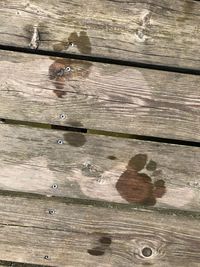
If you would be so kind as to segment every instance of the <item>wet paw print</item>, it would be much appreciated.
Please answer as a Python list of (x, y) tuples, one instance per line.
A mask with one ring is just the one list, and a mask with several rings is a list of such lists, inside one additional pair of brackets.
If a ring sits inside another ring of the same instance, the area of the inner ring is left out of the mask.
[(95, 256), (103, 256), (106, 252), (107, 251), (108, 251), (111, 245), (112, 241), (113, 240), (109, 237), (101, 237), (98, 241), (99, 244), (93, 248), (92, 249), (88, 249), (87, 251), (90, 255)]
[(116, 188), (121, 196), (123, 198), (130, 203), (135, 203), (152, 206), (156, 204), (156, 198), (161, 198), (166, 192), (165, 182), (162, 180), (158, 180), (153, 183), (151, 177), (146, 174), (147, 173), (142, 173), (142, 169), (143, 170), (151, 171), (153, 174), (157, 172), (157, 163), (151, 160), (148, 162), (146, 154), (138, 154), (131, 158), (129, 162), (126, 170), (120, 177), (116, 184)]
[(71, 80), (72, 79), (78, 79), (78, 80), (86, 78), (90, 73), (90, 69), (92, 65), (92, 63), (88, 62), (69, 59), (57, 59), (50, 65), (49, 70), (49, 78), (53, 83), (56, 89), (54, 92), (58, 98), (63, 98), (64, 95), (66, 95), (66, 91), (62, 90), (65, 88), (65, 84), (66, 82)]
[[(49, 79), (53, 81), (53, 83), (56, 89), (54, 92), (58, 98), (62, 98), (67, 93), (63, 90), (65, 86), (65, 83), (71, 79), (79, 79), (77, 80), (83, 79), (89, 76), (92, 64), (91, 62), (68, 59), (56, 59), (54, 63), (50, 65), (49, 70)], [(60, 52), (71, 47), (76, 47), (81, 54), (91, 54), (92, 50), (90, 39), (85, 31), (81, 31), (80, 33), (72, 32), (69, 36), (67, 40), (64, 40), (60, 43), (58, 43), (53, 46), (54, 51), (58, 51)]]
[(82, 54), (91, 54), (92, 50), (92, 47), (89, 36), (88, 36), (87, 32), (83, 31), (79, 31), (81, 32), (72, 32), (67, 39), (64, 39), (59, 43), (54, 44), (53, 47), (54, 51), (60, 52), (64, 50), (70, 49), (70, 47), (74, 47)]

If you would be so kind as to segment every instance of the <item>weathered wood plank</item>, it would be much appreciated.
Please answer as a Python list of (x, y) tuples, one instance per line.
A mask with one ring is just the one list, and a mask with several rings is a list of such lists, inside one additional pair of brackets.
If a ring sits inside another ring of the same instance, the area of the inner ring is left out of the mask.
[[(200, 210), (200, 197), (199, 193), (200, 183), (200, 148), (149, 142), (112, 137), (51, 130), (29, 128), (17, 126), (1, 125), (0, 130), (1, 141), (0, 148), (0, 189), (4, 190), (28, 192), (49, 195), (65, 196), (73, 198), (77, 198), (99, 200), (121, 203), (131, 203), (156, 207), (198, 211)], [(57, 144), (59, 139), (62, 144)]]
[[(151, 0), (139, 1), (131, 0), (127, 2), (126, 0), (117, 1), (109, 0), (76, 0), (66, 1), (58, 0), (45, 1), (31, 0), (27, 2), (26, 0), (1, 0), (0, 9), (0, 44), (27, 47), (31, 43), (33, 47), (37, 47), (37, 39), (33, 39), (33, 27), (36, 26), (40, 34), (40, 38), (39, 49), (45, 50), (58, 51), (80, 54), (91, 54), (95, 56), (101, 56), (126, 60), (177, 66), (188, 67), (196, 69), (200, 69), (199, 49), (200, 2), (193, 0), (164, 0), (160, 1)], [(69, 42), (73, 42), (75, 46), (69, 48)]]
[[(7, 118), (73, 126), (78, 126), (92, 129), (103, 130), (162, 137), (200, 141), (199, 129), (200, 121), (200, 92), (199, 88), (200, 76), (189, 75), (136, 68), (86, 62), (84, 61), (74, 61), (67, 59), (62, 59), (8, 52), (0, 52), (1, 61), (0, 68), (0, 117)], [(64, 67), (71, 67), (71, 72), (63, 73)], [(59, 116), (64, 113), (64, 120)]]
[[(39, 199), (9, 196), (0, 196), (0, 259), (5, 260), (18, 261), (26, 263), (39, 264), (43, 264), (51, 266), (88, 266), (110, 267), (113, 266), (127, 267), (132, 266), (140, 266), (146, 264), (152, 264), (157, 267), (182, 266), (199, 266), (200, 255), (199, 250), (200, 241), (199, 220), (194, 218), (188, 218), (183, 215), (175, 216), (157, 212), (151, 212), (147, 213), (141, 211), (112, 209), (64, 203), (64, 199), (59, 199), (43, 198)], [(53, 209), (54, 213), (48, 211)]]

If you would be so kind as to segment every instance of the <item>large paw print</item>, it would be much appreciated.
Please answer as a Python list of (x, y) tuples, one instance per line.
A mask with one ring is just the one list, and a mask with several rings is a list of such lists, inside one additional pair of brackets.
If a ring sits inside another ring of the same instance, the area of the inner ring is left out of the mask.
[(136, 203), (144, 205), (148, 205), (152, 206), (156, 204), (156, 198), (160, 198), (164, 195), (166, 191), (165, 182), (162, 180), (158, 180), (153, 183), (151, 177), (141, 171), (147, 169), (145, 170), (152, 172), (156, 172), (157, 166), (156, 162), (150, 160), (148, 163), (147, 155), (143, 154), (138, 154), (131, 158), (129, 162), (126, 170), (120, 177), (116, 184), (116, 188), (121, 196), (130, 203)]

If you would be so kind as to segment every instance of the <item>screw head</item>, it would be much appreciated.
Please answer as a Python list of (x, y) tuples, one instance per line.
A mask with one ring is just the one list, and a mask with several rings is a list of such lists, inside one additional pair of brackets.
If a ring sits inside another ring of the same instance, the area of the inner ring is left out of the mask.
[(67, 72), (70, 72), (71, 70), (71, 66), (70, 68), (69, 66), (65, 68), (66, 73)]
[(55, 210), (51, 209), (48, 211), (50, 215), (51, 215), (55, 214)]
[(64, 144), (63, 143), (63, 140), (59, 140), (56, 142), (60, 145)]
[(58, 185), (57, 184), (53, 184), (52, 187), (53, 189), (57, 189), (58, 187)]
[(60, 117), (60, 119), (64, 120), (66, 118), (65, 114), (61, 114)]

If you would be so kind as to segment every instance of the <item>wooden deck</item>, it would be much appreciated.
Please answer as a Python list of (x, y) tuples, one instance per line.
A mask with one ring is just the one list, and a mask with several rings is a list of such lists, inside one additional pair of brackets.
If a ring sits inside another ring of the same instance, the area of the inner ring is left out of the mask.
[(46, 266), (89, 267), (127, 267), (149, 265), (156, 267), (200, 267), (200, 92), (200, 58), (199, 54), (200, 36), (200, 1), (190, 0), (70, 0), (51, 0), (47, 1), (31, 0), (0, 0), (0, 7), (0, 219), (0, 266), (29, 267)]

